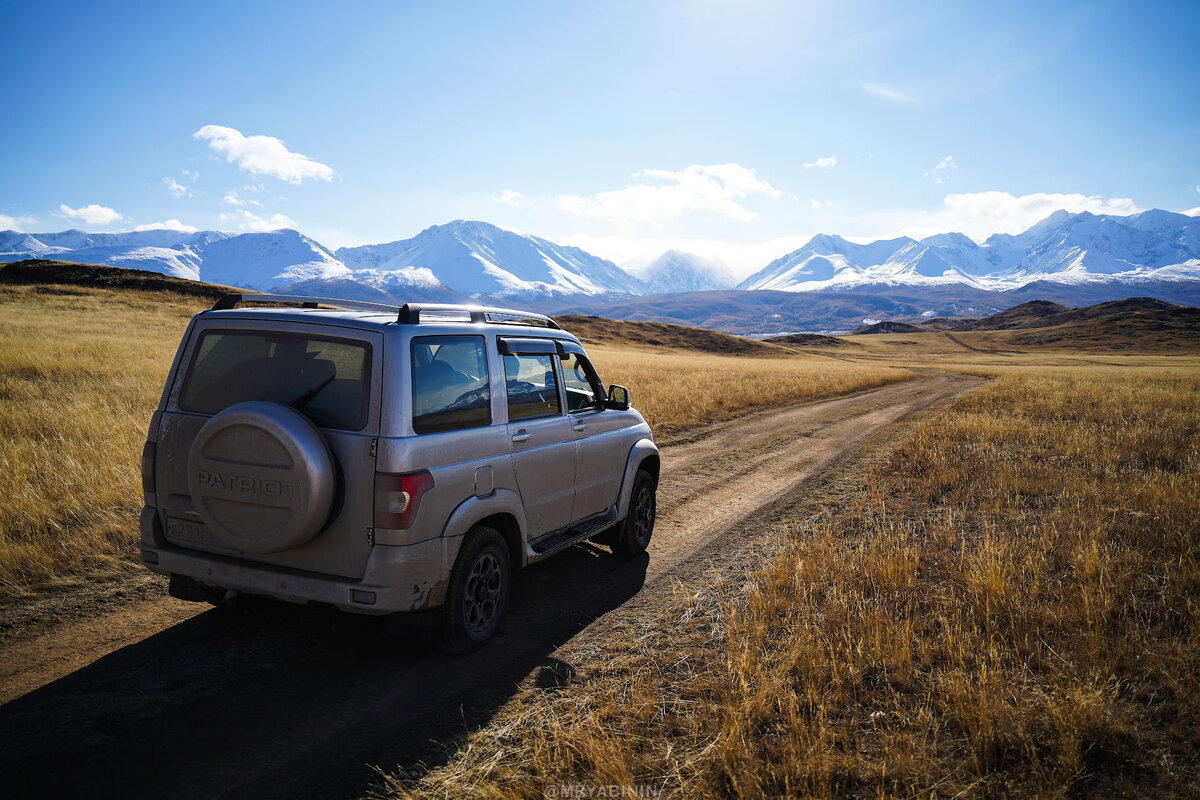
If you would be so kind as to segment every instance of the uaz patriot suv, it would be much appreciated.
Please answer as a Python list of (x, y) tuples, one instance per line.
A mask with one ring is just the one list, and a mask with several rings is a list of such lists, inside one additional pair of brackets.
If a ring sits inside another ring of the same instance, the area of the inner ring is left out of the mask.
[(377, 615), (437, 608), (441, 629), (451, 649), (468, 650), (492, 637), (506, 608), (512, 568), (531, 564), (586, 538), (607, 544), (618, 554), (637, 555), (652, 537), (660, 456), (649, 428), (620, 385), (604, 389), (580, 342), (547, 317), (510, 310), (455, 305), (391, 306), (324, 298), (232, 294), (192, 319), (179, 347), (150, 426), (141, 464), (145, 507), (140, 518), (142, 563), (169, 577), (172, 596), (219, 603), (242, 592), (296, 602), (321, 602), (352, 612)]

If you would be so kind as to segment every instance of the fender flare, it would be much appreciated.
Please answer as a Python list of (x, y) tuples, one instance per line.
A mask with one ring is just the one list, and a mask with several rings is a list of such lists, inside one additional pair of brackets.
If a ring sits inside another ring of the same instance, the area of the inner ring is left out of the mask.
[[(520, 495), (511, 489), (496, 488), (491, 495), (483, 497), (472, 496), (463, 501), (451, 514), (444, 527), (442, 534), (443, 539), (460, 538), (482, 519), (498, 514), (507, 514), (513, 517), (522, 533), (526, 530), (526, 520)], [(455, 546), (453, 557), (457, 556), (457, 546)]]
[(627, 516), (632, 493), (632, 487), (637, 470), (647, 458), (659, 459), (659, 450), (651, 439), (643, 438), (638, 441), (632, 446), (627, 461), (617, 505), (617, 520), (623, 520)]

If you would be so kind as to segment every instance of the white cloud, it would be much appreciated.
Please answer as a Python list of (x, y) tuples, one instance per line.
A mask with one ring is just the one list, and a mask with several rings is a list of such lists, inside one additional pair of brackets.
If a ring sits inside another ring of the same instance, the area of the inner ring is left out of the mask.
[(813, 211), (818, 211), (822, 209), (828, 203), (824, 203), (814, 198), (810, 198), (808, 202)]
[(974, 193), (950, 194), (945, 197), (941, 208), (933, 211), (900, 211), (868, 216), (882, 236), (910, 236), (917, 239), (937, 233), (960, 232), (980, 242), (993, 233), (1018, 234), (1060, 209), (1073, 213), (1085, 211), (1098, 214), (1130, 215), (1141, 210), (1132, 199), (1055, 193), (1036, 193), (1019, 196), (997, 190)]
[(525, 203), (523, 194), (514, 190), (506, 189), (492, 196), (492, 201), (511, 206), (515, 208), (520, 207)]
[(777, 198), (781, 192), (758, 178), (753, 170), (734, 163), (708, 166), (693, 165), (679, 172), (649, 168), (632, 176), (644, 181), (619, 190), (601, 192), (591, 197), (564, 195), (558, 197), (558, 208), (573, 214), (609, 221), (622, 226), (631, 226), (640, 223), (659, 225), (664, 220), (677, 218), (688, 212), (699, 211), (711, 216), (721, 216), (747, 223), (758, 218), (758, 214), (745, 208), (740, 201), (755, 193)]
[(165, 221), (139, 225), (134, 228), (135, 231), (168, 230), (190, 233), (194, 233), (198, 230), (196, 227), (184, 224), (179, 220), (174, 218)]
[(206, 125), (193, 134), (194, 138), (207, 140), (211, 149), (225, 156), (227, 161), (256, 175), (268, 175), (293, 184), (300, 184), (306, 179), (331, 181), (335, 174), (333, 169), (302, 154), (289, 151), (282, 141), (275, 137), (260, 135), (245, 136), (236, 129), (215, 125)]
[[(222, 202), (237, 207), (243, 207), (249, 205), (257, 207), (262, 207), (262, 203), (252, 198), (245, 196), (236, 190), (229, 190), (222, 199)], [(241, 191), (259, 191), (261, 187), (251, 186), (247, 186)]]
[(1196, 207), (1186, 211), (1182, 212), (1184, 214), (1190, 216), (1196, 216), (1200, 217), (1200, 207)]
[(933, 177), (935, 183), (940, 184), (944, 183), (947, 179), (947, 171), (958, 167), (952, 155), (948, 155), (942, 159), (939, 163), (930, 170), (924, 173), (924, 177)]
[(192, 186), (198, 179), (198, 173), (186, 170), (182, 170), (182, 174), (187, 180), (186, 184), (178, 181), (171, 177), (165, 177), (162, 179), (170, 194), (177, 199), (190, 195)]
[(235, 222), (240, 230), (250, 232), (267, 232), (285, 228), (297, 228), (296, 223), (290, 218), (285, 215), (276, 213), (268, 217), (258, 216), (247, 210), (243, 210), (236, 214), (222, 214), (218, 216), (222, 221)]
[(37, 224), (36, 218), (26, 216), (18, 216), (14, 217), (0, 213), (0, 230), (6, 230), (23, 231), (27, 228)]
[(807, 169), (816, 168), (828, 169), (832, 168), (836, 165), (837, 161), (835, 156), (817, 158), (815, 161), (803, 163), (802, 166)]
[(63, 204), (59, 208), (59, 215), (71, 219), (77, 219), (89, 225), (107, 225), (122, 219), (122, 215), (113, 209), (96, 204), (92, 204), (76, 209)]
[(919, 102), (916, 98), (904, 92), (879, 84), (860, 84), (860, 88), (869, 94), (898, 103), (909, 104)]

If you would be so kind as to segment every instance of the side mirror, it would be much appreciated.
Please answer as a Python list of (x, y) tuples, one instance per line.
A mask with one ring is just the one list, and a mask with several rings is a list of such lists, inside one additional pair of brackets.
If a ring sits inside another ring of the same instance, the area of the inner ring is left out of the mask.
[(609, 409), (620, 410), (628, 410), (630, 406), (630, 400), (629, 391), (626, 387), (614, 384), (609, 387), (608, 396), (605, 407)]

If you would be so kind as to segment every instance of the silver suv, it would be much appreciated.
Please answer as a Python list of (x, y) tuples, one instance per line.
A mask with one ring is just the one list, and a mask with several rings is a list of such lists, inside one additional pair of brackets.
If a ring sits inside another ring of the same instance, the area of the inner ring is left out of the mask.
[[(439, 608), (440, 628), (451, 649), (468, 650), (492, 637), (506, 608), (513, 566), (529, 565), (588, 537), (622, 555), (644, 552), (653, 531), (659, 455), (650, 430), (622, 386), (603, 387), (580, 342), (547, 317), (511, 310), (455, 305), (391, 306), (323, 298), (232, 294), (191, 319), (149, 428), (141, 465), (145, 505), (140, 518), (142, 563), (169, 577), (172, 596), (221, 604), (242, 592), (296, 602), (322, 602), (352, 612), (376, 615)], [(236, 308), (249, 302), (277, 307)]]

